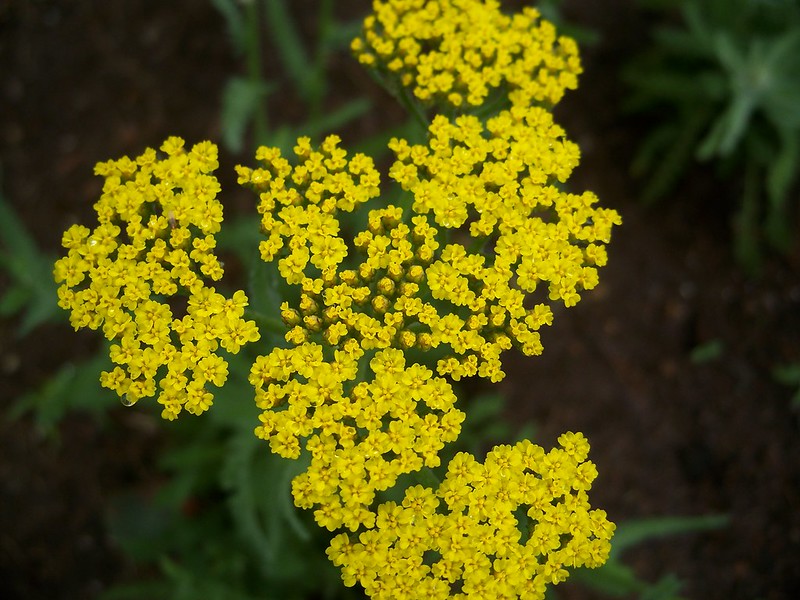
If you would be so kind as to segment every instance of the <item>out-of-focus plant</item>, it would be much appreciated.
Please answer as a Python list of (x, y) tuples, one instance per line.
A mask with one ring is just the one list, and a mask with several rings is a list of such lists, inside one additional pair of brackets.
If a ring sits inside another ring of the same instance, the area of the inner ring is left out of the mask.
[(50, 275), (52, 268), (52, 257), (41, 251), (37, 244), (12, 207), (5, 199), (0, 190), (0, 269), (6, 272), (9, 277), (9, 284), (0, 297), (0, 317), (7, 318), (19, 314), (19, 322), (17, 333), (20, 337), (25, 336), (38, 326), (50, 321), (61, 321), (64, 315), (58, 308), (53, 295), (56, 287)]
[[(291, 3), (284, 0), (210, 0), (225, 20), (233, 49), (244, 58), (245, 74), (230, 77), (223, 92), (221, 125), (223, 142), (228, 149), (237, 153), (245, 148), (246, 134), (252, 134), (250, 141), (256, 145), (269, 143), (288, 151), (299, 133), (314, 136), (339, 128), (365, 113), (371, 107), (367, 98), (354, 98), (333, 109), (325, 105), (331, 88), (328, 64), (335, 52), (343, 52), (360, 28), (360, 21), (342, 22), (334, 17), (334, 0), (321, 0), (313, 18), (316, 28), (315, 45), (311, 50), (304, 41), (298, 21), (293, 18)], [(269, 97), (278, 90), (285, 96), (289, 92), (284, 82), (268, 80), (265, 75), (265, 57), (277, 61), (288, 78), (294, 95), (305, 107), (306, 117), (298, 127), (285, 123), (271, 123), (269, 116)]]
[(796, 362), (790, 362), (778, 365), (772, 370), (773, 377), (778, 383), (795, 389), (794, 393), (791, 399), (791, 405), (794, 410), (800, 411), (800, 361)]
[(595, 570), (579, 569), (574, 575), (576, 582), (608, 597), (635, 597), (644, 600), (681, 600), (680, 592), (684, 584), (674, 574), (669, 572), (653, 583), (645, 581), (636, 575), (632, 568), (623, 563), (622, 554), (651, 541), (664, 538), (718, 529), (727, 525), (728, 517), (724, 515), (706, 515), (694, 517), (661, 517), (630, 520), (619, 524), (615, 537), (614, 546), (607, 562), (601, 567)]
[(724, 176), (738, 181), (742, 190), (733, 226), (735, 255), (750, 270), (757, 268), (765, 245), (785, 252), (796, 238), (798, 198), (796, 185), (800, 156), (800, 3), (791, 0), (639, 0), (642, 5), (660, 10), (663, 17), (652, 31), (653, 41), (648, 51), (633, 59), (623, 73), (632, 90), (627, 108), (652, 114), (657, 124), (646, 134), (634, 164), (634, 172), (646, 178), (643, 199), (653, 201), (671, 191), (693, 161), (712, 161)]

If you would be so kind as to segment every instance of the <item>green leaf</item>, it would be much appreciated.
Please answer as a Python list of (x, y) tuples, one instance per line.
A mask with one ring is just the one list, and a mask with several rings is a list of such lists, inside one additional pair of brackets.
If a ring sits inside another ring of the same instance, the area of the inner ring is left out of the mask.
[(110, 369), (112, 365), (106, 353), (99, 354), (83, 361), (66, 363), (38, 389), (24, 395), (17, 400), (10, 412), (11, 418), (16, 418), (30, 411), (34, 413), (37, 427), (47, 434), (53, 433), (57, 425), (69, 411), (85, 411), (97, 418), (101, 418), (111, 406), (115, 406), (120, 401), (115, 393), (100, 386), (99, 379), (101, 371)]
[(629, 521), (618, 524), (612, 543), (611, 553), (607, 563), (595, 569), (580, 568), (574, 571), (573, 578), (581, 584), (610, 596), (621, 597), (639, 593), (639, 599), (654, 600), (676, 600), (681, 587), (679, 580), (670, 573), (654, 584), (650, 584), (638, 578), (632, 569), (621, 562), (619, 558), (624, 551), (646, 541), (676, 535), (718, 529), (728, 524), (728, 517), (723, 515), (709, 515), (696, 517), (662, 517)]
[(452, 450), (466, 450), (473, 453), (483, 452), (487, 443), (499, 440), (507, 440), (511, 437), (513, 432), (508, 420), (504, 418), (503, 412), (506, 406), (505, 397), (499, 393), (487, 393), (471, 398), (464, 409), (466, 416), (459, 439)]
[[(229, 376), (223, 387), (215, 391), (214, 403), (208, 414), (203, 416), (217, 427), (237, 431), (243, 429), (248, 429), (252, 435), (253, 424), (258, 422), (259, 411), (254, 401), (254, 391), (248, 380), (250, 369), (254, 358), (245, 350), (235, 355), (226, 354), (224, 358), (229, 364)], [(262, 338), (259, 344), (259, 351), (265, 353), (270, 351), (268, 337), (262, 330)]]
[(173, 447), (163, 453), (159, 461), (159, 467), (171, 474), (170, 478), (158, 491), (157, 500), (160, 505), (172, 507), (177, 510), (196, 495), (205, 493), (212, 486), (214, 475), (224, 452), (224, 446), (216, 439), (210, 437), (211, 430), (202, 427), (200, 436), (191, 443), (178, 447)]
[(746, 71), (749, 67), (746, 57), (740, 50), (728, 32), (716, 32), (711, 38), (716, 57), (722, 67), (729, 72), (732, 77)]
[(190, 566), (186, 566), (168, 557), (162, 557), (159, 564), (164, 575), (171, 581), (172, 590), (169, 596), (170, 600), (195, 600), (199, 598), (207, 600), (262, 600), (276, 598), (270, 593), (266, 597), (261, 594), (257, 597), (248, 593), (243, 587), (244, 582), (240, 581), (241, 577), (236, 571), (236, 555), (222, 558), (230, 564), (210, 565), (217, 568), (211, 570), (207, 569), (200, 571)]
[(305, 553), (311, 540), (311, 534), (298, 516), (298, 509), (294, 506), (291, 491), (291, 480), (309, 466), (305, 460), (290, 461), (271, 454), (267, 443), (253, 435), (252, 426), (242, 430), (231, 438), (220, 475), (220, 483), (228, 493), (229, 512), (236, 526), (238, 534), (249, 546), (258, 564), (262, 565), (263, 572), (276, 580), (289, 580), (303, 577), (303, 561), (294, 561), (293, 567), (300, 567), (298, 572), (290, 572), (291, 553)]
[(796, 363), (792, 363), (776, 366), (772, 371), (772, 375), (775, 380), (782, 385), (791, 386), (800, 385), (800, 362)]
[(263, 337), (270, 335), (265, 340), (272, 345), (279, 344), (287, 329), (280, 316), (280, 307), (283, 301), (290, 298), (288, 286), (279, 276), (274, 264), (258, 260), (253, 263), (248, 276), (248, 295), (252, 309), (249, 318), (254, 318)]
[(646, 587), (646, 583), (638, 579), (633, 570), (624, 564), (609, 559), (605, 564), (593, 569), (583, 568), (577, 569), (571, 574), (571, 579), (583, 585), (608, 596), (617, 597), (627, 596), (640, 591)]
[(171, 587), (167, 581), (149, 581), (147, 582), (141, 582), (117, 585), (100, 593), (98, 600), (140, 600), (144, 598), (167, 598), (171, 597)]
[(410, 116), (405, 122), (393, 128), (375, 133), (370, 137), (357, 143), (353, 149), (354, 152), (360, 152), (372, 157), (377, 163), (389, 154), (388, 143), (394, 137), (406, 139), (411, 144), (415, 144), (424, 142), (427, 133), (420, 128), (417, 122), (413, 117)]
[(683, 586), (680, 580), (675, 575), (670, 573), (661, 578), (658, 582), (649, 586), (641, 592), (640, 600), (680, 600), (679, 592)]
[(277, 47), (279, 60), (283, 63), (285, 72), (293, 79), (300, 92), (308, 103), (313, 103), (313, 78), (317, 76), (316, 70), (309, 60), (299, 33), (287, 8), (289, 3), (282, 0), (264, 0), (266, 22), (272, 39)]
[(234, 0), (210, 0), (213, 5), (225, 19), (232, 45), (239, 53), (244, 52), (246, 45), (246, 38), (245, 19), (239, 7), (241, 3)]
[(761, 263), (761, 250), (759, 242), (758, 217), (763, 176), (758, 163), (751, 152), (744, 164), (744, 184), (739, 207), (733, 219), (734, 237), (734, 251), (737, 261), (751, 274), (756, 273)]
[(800, 131), (780, 131), (781, 144), (777, 157), (767, 164), (767, 197), (768, 201), (764, 228), (767, 239), (772, 246), (780, 250), (786, 251), (790, 248), (793, 232), (792, 221), (787, 214), (786, 206), (789, 195), (789, 191), (797, 176), (798, 166), (800, 162)]
[(660, 517), (627, 521), (619, 524), (612, 540), (612, 556), (618, 556), (627, 549), (649, 540), (689, 533), (719, 529), (729, 524), (729, 518), (725, 515), (705, 515), (707, 516), (683, 517)]
[(666, 195), (683, 175), (691, 162), (693, 150), (708, 119), (709, 111), (698, 108), (687, 113), (678, 122), (671, 122), (652, 132), (642, 145), (632, 167), (641, 173), (651, 165), (656, 164), (645, 185), (642, 196), (645, 203), (650, 203)]
[(268, 503), (271, 505), (276, 504), (278, 512), (297, 538), (304, 542), (310, 542), (311, 534), (299, 517), (299, 510), (294, 504), (293, 497), (291, 493), (291, 482), (294, 478), (307, 470), (310, 463), (309, 459), (287, 460), (270, 455), (270, 459), (278, 463), (279, 471), (276, 485), (271, 485), (271, 489), (278, 491), (277, 503)]
[(762, 108), (764, 115), (775, 130), (784, 134), (796, 134), (800, 128), (800, 80), (800, 69), (796, 69), (796, 75), (790, 77), (784, 76), (772, 86), (769, 94), (763, 99)]
[(156, 505), (153, 501), (142, 493), (136, 492), (130, 492), (119, 495), (112, 500), (107, 517), (107, 526), (111, 536), (123, 549), (128, 555), (138, 560), (153, 560), (158, 558), (159, 553), (158, 546), (153, 544), (153, 540), (161, 538), (170, 527), (173, 522), (174, 512), (168, 508)]
[(244, 148), (244, 137), (248, 126), (255, 116), (261, 102), (275, 89), (275, 85), (240, 77), (232, 77), (227, 83), (223, 93), (221, 123), (223, 142), (231, 152), (238, 153)]
[(0, 316), (9, 317), (20, 311), (28, 301), (30, 293), (26, 289), (20, 286), (12, 286), (0, 300)]
[(371, 107), (371, 103), (368, 99), (360, 98), (348, 102), (342, 106), (336, 109), (326, 113), (320, 118), (308, 123), (304, 130), (305, 134), (312, 137), (317, 136), (325, 132), (334, 131), (341, 128), (346, 124), (354, 119), (359, 117), (367, 112)]
[(0, 253), (0, 266), (6, 270), (11, 278), (11, 285), (0, 300), (0, 314), (7, 317), (22, 311), (21, 321), (16, 334), (21, 337), (27, 335), (36, 327), (47, 322), (64, 319), (64, 314), (57, 304), (57, 285), (53, 278), (53, 269), (54, 259), (40, 251), (35, 241), (10, 205), (0, 196), (0, 243), (3, 247)]
[(220, 485), (229, 492), (228, 501), (230, 512), (239, 534), (251, 547), (255, 555), (268, 564), (274, 563), (280, 550), (276, 543), (277, 532), (273, 531), (271, 536), (267, 535), (255, 493), (253, 484), (256, 480), (253, 465), (256, 452), (262, 449), (263, 442), (254, 436), (252, 431), (245, 430), (234, 435), (227, 446), (224, 459), (224, 464), (220, 474)]
[(363, 22), (360, 18), (352, 21), (344, 23), (334, 23), (328, 29), (327, 43), (330, 48), (343, 47), (348, 47), (352, 40), (361, 34), (363, 27)]
[(655, 583), (651, 584), (639, 578), (631, 568), (617, 561), (610, 559), (600, 567), (593, 569), (584, 568), (576, 569), (572, 574), (571, 579), (584, 586), (607, 596), (616, 597), (628, 597), (634, 594), (638, 595), (639, 600), (680, 600), (679, 593), (682, 585), (679, 579), (672, 574), (668, 574)]
[(498, 393), (481, 394), (470, 400), (467, 416), (467, 420), (475, 426), (481, 425), (492, 419), (498, 418), (504, 408), (505, 400), (502, 394)]
[(9, 204), (5, 200), (1, 193), (0, 196), (0, 239), (5, 247), (13, 253), (15, 257), (24, 263), (35, 263), (41, 256), (37, 246), (24, 224)]
[(536, 428), (534, 424), (530, 422), (524, 422), (514, 436), (514, 441), (519, 442), (525, 440), (533, 440), (536, 435)]
[(697, 151), (697, 157), (701, 160), (706, 160), (715, 156), (723, 157), (731, 154), (745, 135), (752, 116), (756, 107), (756, 96), (751, 93), (743, 93), (734, 97), (731, 103), (715, 121), (706, 137), (701, 143)]
[(700, 364), (707, 363), (720, 358), (724, 351), (725, 346), (723, 341), (719, 339), (714, 339), (697, 346), (690, 352), (690, 361), (695, 364)]
[(707, 41), (710, 52), (713, 48), (715, 43), (715, 34), (706, 21), (706, 16), (702, 12), (703, 5), (690, 1), (688, 2), (682, 2), (680, 7), (684, 22), (692, 37), (699, 43)]
[(791, 185), (796, 176), (798, 164), (800, 160), (800, 133), (791, 131), (789, 132), (782, 132), (780, 149), (776, 158), (770, 162), (767, 172), (767, 184), (771, 210), (780, 211), (782, 208)]
[(670, 27), (671, 28), (657, 28), (653, 33), (653, 39), (657, 47), (661, 50), (668, 51), (672, 57), (683, 59), (700, 61), (711, 58), (712, 54), (712, 50), (711, 45), (708, 39), (696, 36), (692, 31)]

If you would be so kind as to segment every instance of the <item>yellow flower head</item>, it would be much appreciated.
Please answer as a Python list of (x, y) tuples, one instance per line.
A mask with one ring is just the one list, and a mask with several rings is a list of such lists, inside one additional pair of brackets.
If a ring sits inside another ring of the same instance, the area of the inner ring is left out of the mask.
[[(318, 163), (325, 154), (311, 150), (307, 139), (301, 138), (295, 151), (303, 162), (292, 171), (276, 150), (259, 150), (271, 169), (252, 171), (240, 166), (243, 180), (261, 190), (262, 225), (269, 238), (261, 246), (264, 260), (277, 260), (281, 275), (288, 283), (302, 286), (299, 306), (282, 305), (281, 316), (290, 328), (285, 339), (296, 345), (308, 341), (337, 346), (352, 338), (365, 350), (391, 348), (444, 349), (436, 371), (453, 379), (476, 376), (499, 382), (504, 376), (500, 356), (514, 345), (530, 356), (542, 353), (538, 329), (553, 322), (550, 303), (558, 301), (569, 307), (579, 302), (581, 292), (598, 284), (597, 268), (606, 263), (605, 247), (613, 225), (621, 222), (616, 211), (596, 207), (597, 197), (589, 192), (579, 195), (564, 192), (558, 187), (578, 164), (579, 151), (545, 109), (515, 107), (490, 118), (485, 126), (475, 116), (463, 115), (452, 121), (440, 115), (432, 121), (428, 144), (411, 146), (404, 140), (393, 139), (390, 146), (397, 156), (389, 175), (413, 196), (412, 217), (395, 205), (368, 212), (367, 227), (345, 243), (335, 215), (340, 197), (331, 192), (322, 197), (292, 185), (293, 177), (305, 177), (312, 156)], [(363, 199), (377, 195), (377, 183)], [(445, 243), (450, 230), (455, 230), (452, 243)], [(546, 285), (547, 296), (540, 295), (540, 284)], [(345, 265), (348, 247), (354, 251)]]
[(566, 89), (575, 89), (581, 69), (577, 45), (573, 39), (557, 35), (553, 24), (541, 19), (538, 11), (528, 7), (511, 16), (502, 13), (498, 0), (374, 0), (372, 14), (364, 20), (363, 36), (352, 41), (352, 50), (362, 64), (377, 69), (413, 92), (416, 97), (426, 103), (439, 103), (457, 107), (482, 105), (495, 90), (506, 90), (513, 105), (527, 106), (533, 103), (557, 104)]
[(401, 503), (387, 502), (378, 506), (375, 524), (356, 534), (341, 533), (333, 539), (327, 552), (332, 562), (342, 568), (343, 581), (349, 586), (360, 583), (372, 599), (527, 598), (544, 599), (545, 587), (567, 579), (567, 568), (600, 566), (607, 559), (615, 526), (609, 522), (604, 511), (591, 509), (587, 493), (597, 472), (592, 463), (587, 461), (588, 444), (581, 434), (566, 433), (558, 439), (561, 446), (548, 452), (526, 440), (513, 446), (497, 446), (488, 453), (483, 464), (467, 453), (458, 453), (449, 464), (446, 476), (436, 491), (419, 485), (408, 488)]
[(578, 195), (564, 192), (557, 186), (566, 180), (579, 160), (579, 148), (567, 139), (548, 111), (537, 107), (513, 107), (488, 120), (485, 126), (473, 115), (463, 115), (452, 121), (440, 115), (432, 120), (428, 144), (411, 146), (404, 140), (393, 139), (390, 145), (397, 157), (389, 175), (413, 195), (413, 211), (431, 218), (439, 228), (454, 230), (456, 242), (444, 246), (425, 269), (425, 280), (433, 298), (459, 308), (450, 319), (438, 324), (457, 354), (477, 353), (478, 364), (450, 358), (440, 363), (439, 374), (466, 369), (495, 381), (502, 377), (498, 355), (514, 341), (526, 355), (541, 353), (538, 328), (552, 321), (552, 312), (544, 297), (532, 302), (540, 283), (546, 284), (549, 302), (560, 301), (568, 307), (578, 303), (581, 291), (594, 288), (598, 282), (597, 268), (606, 263), (605, 244), (609, 241), (612, 226), (622, 221), (615, 211), (596, 207), (597, 197), (589, 192)]
[(288, 283), (300, 283), (307, 273), (330, 275), (347, 255), (347, 247), (339, 236), (340, 226), (337, 216), (338, 211), (351, 212), (358, 206), (378, 194), (379, 175), (374, 167), (372, 159), (362, 154), (357, 154), (348, 160), (346, 151), (338, 147), (339, 137), (331, 135), (324, 140), (318, 151), (311, 148), (309, 137), (299, 138), (294, 151), (300, 163), (293, 167), (282, 157), (279, 148), (260, 147), (256, 154), (256, 159), (263, 162), (264, 168), (252, 169), (238, 165), (239, 183), (250, 187), (260, 194), (258, 210), (262, 215), (262, 229), (268, 238), (259, 245), (262, 259), (271, 262), (280, 252), (279, 270)]
[[(394, 486), (399, 476), (439, 464), (438, 454), (445, 444), (457, 438), (465, 415), (454, 407), (456, 398), (449, 384), (418, 364), (408, 366), (402, 351), (395, 349), (380, 350), (369, 360), (356, 342), (352, 339), (329, 357), (321, 345), (306, 343), (291, 349), (278, 348), (256, 360), (249, 379), (256, 389), (256, 402), (263, 411), (255, 435), (269, 441), (272, 451), (287, 458), (298, 458), (304, 448), (310, 455), (310, 464), (307, 470), (293, 480), (293, 492), (296, 506), (314, 509), (317, 523), (331, 530), (346, 527), (354, 531), (363, 525), (371, 526), (375, 518), (370, 509), (376, 493)], [(361, 363), (369, 364), (368, 374), (356, 383)]]
[(227, 363), (217, 352), (220, 347), (235, 354), (243, 344), (260, 338), (254, 322), (242, 319), (247, 297), (239, 290), (229, 300), (207, 285), (205, 280), (220, 280), (224, 269), (213, 252), (222, 217), (222, 207), (216, 196), (220, 188), (213, 171), (218, 167), (216, 145), (204, 141), (187, 151), (181, 138), (171, 137), (161, 146), (162, 158), (151, 148), (135, 159), (125, 158), (99, 163), (94, 171), (105, 178), (102, 196), (95, 206), (99, 225), (93, 230), (76, 224), (63, 235), (62, 243), (68, 254), (56, 262), (53, 275), (59, 284), (59, 306), (71, 312), (70, 320), (75, 328), (102, 329), (107, 339), (116, 341), (109, 352), (116, 368), (101, 375), (101, 384), (117, 392), (126, 404), (158, 394), (165, 418), (173, 419), (184, 409), (196, 415), (207, 410), (214, 398), (205, 385), (221, 386), (227, 378)]

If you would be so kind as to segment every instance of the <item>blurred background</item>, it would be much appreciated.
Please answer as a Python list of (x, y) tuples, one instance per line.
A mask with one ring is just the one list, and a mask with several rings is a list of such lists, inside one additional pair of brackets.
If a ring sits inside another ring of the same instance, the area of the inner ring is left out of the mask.
[[(634, 548), (621, 554), (625, 565), (602, 585), (564, 584), (554, 597), (800, 598), (800, 390), (800, 185), (800, 2), (778, 0), (564, 1), (542, 3), (542, 11), (581, 43), (585, 70), (578, 90), (569, 93), (554, 113), (584, 155), (568, 186), (592, 191), (624, 217), (613, 237), (600, 285), (544, 332), (541, 358), (509, 357), (508, 377), (473, 422), (477, 440), (500, 442), (523, 429), (547, 449), (564, 430), (585, 432), (600, 474), (592, 498), (614, 521), (646, 523)], [(339, 597), (335, 573), (312, 590), (292, 588), (291, 572), (307, 578), (312, 564), (298, 562), (274, 588), (254, 564), (278, 542), (302, 552), (303, 533), (269, 522), (268, 509), (281, 502), (247, 481), (286, 475), (244, 439), (226, 415), (207, 425), (162, 423), (156, 410), (124, 407), (98, 384), (100, 340), (89, 332), (74, 332), (55, 304), (51, 262), (60, 254), (61, 233), (74, 222), (91, 223), (102, 180), (91, 173), (96, 162), (158, 146), (169, 135), (221, 143), (222, 200), (228, 219), (253, 213), (252, 197), (235, 186), (234, 164), (250, 160), (256, 141), (289, 147), (297, 135), (338, 131), (348, 147), (373, 149), (407, 122), (403, 111), (350, 56), (346, 45), (371, 7), (367, 0), (107, 2), (10, 1), (0, 3), (0, 313), (0, 597), (8, 598), (190, 597), (248, 598)], [(527, 4), (503, 2), (509, 10)]]

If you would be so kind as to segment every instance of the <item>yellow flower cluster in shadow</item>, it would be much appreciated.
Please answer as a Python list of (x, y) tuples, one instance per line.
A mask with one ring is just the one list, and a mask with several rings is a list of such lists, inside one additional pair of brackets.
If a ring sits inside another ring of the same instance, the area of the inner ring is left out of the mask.
[(582, 71), (576, 43), (570, 37), (558, 36), (552, 24), (541, 19), (538, 10), (528, 7), (513, 15), (501, 13), (499, 0), (375, 0), (373, 14), (365, 20), (363, 36), (353, 40), (352, 48), (360, 62), (385, 74), (426, 103), (445, 103), (455, 107), (483, 105), (492, 99), (492, 92), (499, 91), (515, 105), (526, 106), (536, 103), (555, 105), (562, 97), (565, 90), (577, 88), (577, 77)]
[(116, 368), (101, 375), (102, 385), (115, 391), (127, 405), (157, 394), (164, 418), (173, 419), (183, 410), (197, 415), (207, 410), (214, 400), (207, 384), (222, 386), (228, 375), (228, 366), (219, 349), (236, 354), (244, 344), (260, 339), (255, 323), (242, 318), (249, 299), (241, 290), (227, 299), (205, 282), (222, 278), (223, 268), (213, 252), (223, 216), (221, 203), (215, 198), (221, 187), (212, 173), (218, 168), (217, 146), (205, 141), (186, 151), (183, 140), (172, 136), (160, 148), (166, 157), (160, 158), (155, 150), (149, 148), (140, 156), (99, 163), (94, 171), (105, 179), (101, 199), (94, 205), (99, 225), (93, 230), (77, 224), (66, 231), (61, 242), (68, 254), (55, 263), (54, 276), (59, 286), (59, 306), (71, 312), (70, 321), (75, 328), (101, 329), (108, 340), (113, 340), (109, 355)]

